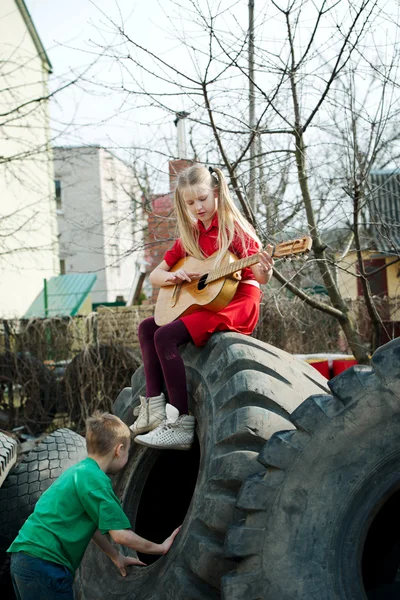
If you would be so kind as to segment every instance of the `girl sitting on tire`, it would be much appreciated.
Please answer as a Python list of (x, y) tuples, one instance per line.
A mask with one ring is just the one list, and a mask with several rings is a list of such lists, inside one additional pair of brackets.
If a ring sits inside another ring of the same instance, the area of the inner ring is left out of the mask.
[[(261, 244), (250, 224), (244, 219), (231, 198), (225, 178), (220, 170), (194, 165), (179, 173), (174, 198), (180, 236), (166, 253), (163, 260), (151, 273), (150, 280), (153, 285), (162, 287), (192, 280), (199, 277), (200, 273), (188, 272), (183, 268), (170, 272), (171, 268), (185, 256), (192, 256), (198, 259), (204, 259), (217, 252), (215, 266), (229, 250), (239, 258), (260, 253), (260, 262), (242, 271), (242, 279), (232, 300), (227, 307), (218, 312), (212, 312), (204, 308), (162, 326), (158, 326), (152, 316), (139, 324), (139, 340), (143, 358), (146, 383), (146, 397), (141, 397), (138, 417), (131, 427), (136, 443), (154, 448), (189, 449), (193, 443), (195, 420), (188, 412), (188, 405), (185, 367), (178, 351), (179, 346), (191, 341), (198, 346), (203, 346), (214, 332), (227, 330), (249, 335), (253, 332), (259, 318), (260, 285), (268, 282), (272, 275), (273, 258), (265, 251), (261, 251)], [(170, 404), (166, 404), (162, 389), (165, 380)]]

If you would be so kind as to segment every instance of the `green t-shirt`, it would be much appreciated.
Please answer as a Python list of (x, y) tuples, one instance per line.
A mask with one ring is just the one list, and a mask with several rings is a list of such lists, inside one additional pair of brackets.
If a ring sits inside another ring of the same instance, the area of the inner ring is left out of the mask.
[(66, 470), (39, 499), (33, 512), (23, 525), (17, 537), (11, 545), (7, 552), (17, 552), (21, 551), (40, 558), (64, 565), (73, 573), (78, 568), (88, 544), (97, 529), (103, 534), (110, 530), (129, 529), (131, 525), (121, 506), (120, 502), (114, 492), (109, 478), (100, 468), (95, 460), (88, 458)]

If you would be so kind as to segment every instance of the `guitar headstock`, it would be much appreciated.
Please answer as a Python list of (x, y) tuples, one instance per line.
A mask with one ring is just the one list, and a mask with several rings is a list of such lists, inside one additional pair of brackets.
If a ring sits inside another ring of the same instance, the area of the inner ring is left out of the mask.
[(280, 243), (274, 246), (272, 257), (277, 259), (282, 258), (289, 257), (293, 257), (299, 255), (307, 254), (310, 250), (312, 246), (312, 238), (309, 236), (304, 236), (304, 237)]

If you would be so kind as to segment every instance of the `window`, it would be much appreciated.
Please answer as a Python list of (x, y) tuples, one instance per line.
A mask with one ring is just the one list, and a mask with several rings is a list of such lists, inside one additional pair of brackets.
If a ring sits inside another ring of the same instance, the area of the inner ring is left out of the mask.
[(56, 209), (58, 210), (62, 210), (62, 196), (61, 181), (60, 179), (56, 179), (54, 180), (55, 186), (55, 191)]
[[(383, 297), (388, 295), (387, 276), (387, 272), (385, 267), (386, 263), (385, 258), (380, 259), (374, 259), (364, 260), (364, 267), (367, 278), (369, 282), (372, 295)], [(362, 284), (360, 278), (357, 279), (358, 289), (358, 296), (363, 296), (363, 291)], [(358, 264), (357, 266), (357, 273), (358, 271)]]
[(65, 264), (65, 260), (61, 259), (60, 259), (59, 263), (60, 269), (60, 273), (61, 275), (65, 275), (66, 271)]

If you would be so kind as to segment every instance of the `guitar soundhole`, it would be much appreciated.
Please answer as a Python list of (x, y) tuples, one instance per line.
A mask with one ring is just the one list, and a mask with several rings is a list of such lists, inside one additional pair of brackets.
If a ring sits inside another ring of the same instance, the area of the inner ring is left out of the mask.
[(207, 284), (207, 274), (205, 274), (199, 279), (198, 284), (198, 289), (199, 291), (204, 290)]

